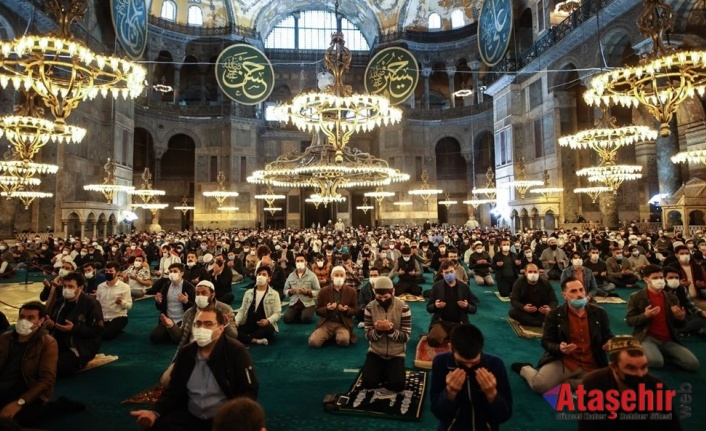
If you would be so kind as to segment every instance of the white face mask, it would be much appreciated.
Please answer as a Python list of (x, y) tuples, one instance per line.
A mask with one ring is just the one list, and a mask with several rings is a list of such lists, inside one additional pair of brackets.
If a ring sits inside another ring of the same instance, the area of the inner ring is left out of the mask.
[(381, 258), (383, 258), (383, 259), (387, 257), (387, 253), (381, 253)]
[(62, 291), (62, 294), (65, 299), (70, 299), (68, 300), (75, 298), (76, 294), (76, 291), (77, 290), (64, 288)]
[(212, 342), (212, 336), (213, 330), (205, 328), (194, 328), (192, 331), (192, 335), (198, 346), (202, 347), (206, 346)]
[(510, 250), (510, 246), (506, 245), (504, 246), (502, 246), (502, 251), (506, 252)]
[(599, 255), (597, 254), (591, 254), (590, 257), (591, 262), (598, 262), (599, 258)]
[(134, 267), (138, 268), (142, 267), (142, 262), (140, 261), (135, 261), (133, 265), (134, 265)]
[(86, 272), (84, 275), (86, 279), (93, 279), (94, 277), (94, 272)]
[(673, 289), (677, 288), (680, 284), (680, 280), (678, 279), (668, 279), (666, 282), (667, 286)]
[(533, 282), (534, 282), (538, 281), (539, 277), (539, 274), (535, 273), (528, 273), (527, 276), (528, 281)]
[(259, 275), (256, 278), (256, 282), (258, 286), (266, 285), (267, 283), (267, 276)]
[(65, 269), (60, 269), (59, 271), (59, 275), (60, 277), (64, 277), (71, 272)]
[(304, 262), (296, 262), (296, 269), (301, 271), (305, 269), (306, 267), (306, 263)]
[(316, 263), (318, 267), (319, 268), (323, 268), (324, 264), (325, 263), (321, 261), (317, 261)]
[(80, 255), (83, 257), (85, 257), (88, 253), (84, 251), (83, 251), (79, 253), (81, 254)]
[(191, 268), (191, 267), (195, 266), (196, 263), (192, 261), (189, 261), (186, 263), (187, 267)]
[(476, 248), (475, 251), (477, 253), (482, 253), (484, 249), (482, 248)]
[(410, 257), (403, 257), (404, 262), (405, 261), (409, 261), (410, 259)]
[(197, 306), (197, 307), (202, 309), (207, 307), (209, 304), (209, 297), (207, 296), (197, 295), (195, 298), (195, 302)]
[(526, 258), (532, 258), (533, 256), (534, 255), (530, 252), (526, 253), (525, 254)]
[(19, 335), (24, 336), (28, 336), (33, 332), (34, 328), (34, 324), (28, 320), (24, 319), (19, 319), (15, 325), (15, 330)]
[(130, 250), (134, 250), (132, 251), (136, 250), (136, 248), (138, 247), (134, 246), (129, 247), (132, 249)]
[(343, 285), (345, 281), (345, 277), (333, 277), (333, 284), (338, 287), (342, 286)]
[(680, 262), (685, 263), (689, 263), (690, 261), (690, 255), (686, 254), (687, 255), (679, 255), (679, 258)]
[(655, 289), (655, 290), (660, 291), (665, 287), (665, 283), (666, 284), (664, 279), (655, 279), (650, 281), (651, 286)]
[(374, 286), (379, 277), (374, 277), (372, 276), (369, 278), (370, 284)]
[(180, 280), (181, 276), (179, 273), (171, 273), (170, 271), (169, 275), (169, 279), (173, 282), (176, 282)]
[(578, 267), (582, 266), (583, 262), (583, 260), (581, 259), (573, 259), (572, 262), (573, 266)]
[(636, 257), (640, 255), (640, 254), (639, 250), (636, 250), (632, 252), (632, 255)]

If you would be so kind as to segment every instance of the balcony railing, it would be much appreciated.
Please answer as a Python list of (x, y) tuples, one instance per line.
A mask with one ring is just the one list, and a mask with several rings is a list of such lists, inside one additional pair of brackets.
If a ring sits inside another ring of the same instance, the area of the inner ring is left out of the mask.
[(556, 26), (548, 30), (546, 34), (518, 56), (514, 59), (509, 51), (504, 60), (497, 64), (485, 80), (485, 85), (489, 85), (496, 81), (501, 76), (507, 73), (521, 70), (543, 54), (575, 30), (585, 22), (592, 18), (608, 4), (615, 0), (594, 0), (583, 4), (564, 20)]
[(202, 105), (200, 104), (177, 104), (152, 100), (148, 101), (146, 97), (135, 98), (135, 109), (144, 112), (157, 112), (161, 115), (172, 117), (190, 117), (197, 118), (201, 117), (205, 118), (214, 117), (227, 117), (231, 116), (236, 117), (252, 119), (256, 118), (254, 106), (247, 106), (227, 101), (211, 104)]
[(417, 31), (407, 30), (399, 32), (392, 32), (379, 35), (375, 38), (374, 46), (383, 45), (400, 41), (407, 41), (419, 43), (435, 43), (433, 44), (452, 42), (469, 38), (477, 35), (477, 22), (475, 22), (460, 28), (446, 31)]
[[(293, 67), (301, 68), (301, 64), (294, 64), (297, 62), (314, 62), (322, 60), (325, 50), (307, 50), (285, 49), (266, 49), (267, 58), (271, 60), (282, 60), (291, 62)], [(351, 64), (367, 64), (370, 59), (370, 53), (366, 51), (351, 51), (352, 57)]]
[(150, 15), (149, 18), (149, 23), (160, 28), (175, 32), (181, 34), (192, 36), (212, 37), (221, 36), (232, 34), (236, 34), (247, 38), (254, 39), (259, 38), (259, 33), (254, 30), (232, 25), (225, 27), (208, 27), (184, 25), (175, 22)]
[(427, 110), (423, 109), (412, 109), (408, 107), (402, 107), (403, 113), (403, 119), (418, 120), (426, 120), (430, 121), (452, 119), (472, 116), (493, 109), (493, 103), (492, 99), (489, 99), (480, 104), (444, 109), (431, 109)]

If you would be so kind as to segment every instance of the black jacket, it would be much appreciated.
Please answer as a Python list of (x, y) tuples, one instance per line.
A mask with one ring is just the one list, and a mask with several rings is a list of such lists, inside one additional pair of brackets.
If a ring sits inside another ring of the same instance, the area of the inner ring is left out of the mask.
[(220, 274), (216, 276), (213, 271), (210, 274), (210, 278), (214, 285), (215, 289), (216, 298), (220, 299), (221, 298), (228, 294), (232, 294), (232, 272), (229, 268), (225, 267)]
[(447, 303), (446, 307), (459, 307), (456, 303), (449, 302), (445, 299), (447, 289), (457, 289), (459, 301), (467, 300), (469, 305), (465, 313), (461, 312), (461, 323), (469, 323), (468, 314), (475, 314), (477, 311), (477, 305), (480, 301), (471, 291), (468, 285), (462, 282), (457, 280), (455, 288), (447, 285), (445, 280), (441, 280), (433, 284), (427, 305), (427, 311), (433, 314), (430, 323), (430, 328), (441, 319), (441, 310), (436, 308), (435, 302), (437, 299)]
[[(182, 290), (182, 294), (188, 295), (188, 301), (183, 306), (184, 312), (195, 305), (195, 289), (193, 285), (187, 280), (183, 279)], [(163, 299), (161, 303), (155, 301), (155, 305), (158, 310), (163, 314), (167, 315), (167, 298), (169, 287), (171, 286), (171, 282), (167, 279), (163, 279), (167, 282), (163, 282), (160, 288), (159, 293), (161, 293)]]
[[(645, 317), (645, 308), (651, 304), (647, 288), (641, 290), (632, 294), (629, 298), (625, 320), (628, 325), (634, 328), (633, 335), (637, 340), (642, 341), (646, 336), (653, 318)], [(664, 306), (667, 318), (667, 323), (672, 340), (680, 344), (680, 339), (676, 329), (685, 326), (685, 320), (679, 320), (675, 318), (671, 309), (672, 306), (679, 306), (679, 301), (677, 297), (670, 293), (663, 291), (664, 297)]]
[[(220, 388), (228, 399), (245, 396), (256, 399), (258, 392), (259, 385), (250, 356), (245, 346), (238, 341), (226, 336), (221, 335), (213, 349), (208, 360), (207, 364)], [(187, 384), (195, 367), (197, 353), (199, 348), (196, 342), (191, 342), (178, 351), (168, 387), (163, 393), (156, 405), (155, 409), (160, 415), (177, 410), (187, 410), (188, 396)]]
[[(71, 347), (77, 349), (82, 367), (92, 360), (99, 351), (104, 329), (104, 325), (102, 308), (99, 302), (93, 297), (85, 293), (81, 293), (78, 298), (75, 306), (71, 312), (65, 318), (72, 322), (74, 326), (70, 333), (68, 333), (68, 340)], [(56, 320), (63, 305), (66, 300), (63, 296), (59, 296), (48, 313), (53, 321), (63, 325), (65, 322)], [(55, 328), (50, 333), (54, 335), (61, 331)], [(60, 355), (65, 347), (64, 345), (60, 344), (59, 349)]]
[[(510, 296), (512, 307), (522, 311), (525, 305), (529, 303), (527, 292), (529, 285), (526, 277), (522, 277), (515, 282), (512, 288), (512, 292)], [(557, 307), (558, 301), (552, 286), (547, 280), (540, 277), (537, 282), (533, 287), (536, 288), (541, 299), (539, 304), (532, 304), (538, 307), (546, 305), (553, 309)]]
[[(561, 359), (563, 355), (559, 347), (561, 342), (570, 343), (569, 320), (569, 305), (566, 303), (551, 311), (545, 319), (543, 335), (541, 343), (546, 352), (540, 360), (537, 367), (538, 368), (550, 362)], [(607, 366), (608, 362), (606, 354), (603, 349), (603, 345), (614, 336), (610, 328), (608, 315), (603, 308), (593, 304), (586, 304), (586, 311), (588, 315), (589, 330), (591, 347), (596, 363), (597, 367), (601, 368)]]

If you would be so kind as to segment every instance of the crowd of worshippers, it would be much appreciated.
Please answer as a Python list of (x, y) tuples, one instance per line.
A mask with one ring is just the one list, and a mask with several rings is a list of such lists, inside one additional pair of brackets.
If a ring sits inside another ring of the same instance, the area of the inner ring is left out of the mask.
[[(0, 394), (0, 418), (15, 418), (25, 426), (75, 406), (59, 408), (51, 400), (55, 380), (82, 370), (97, 354), (102, 343), (120, 337), (135, 299), (154, 294), (155, 325), (149, 335), (150, 342), (179, 345), (160, 382), (166, 389), (155, 409), (133, 412), (142, 427), (156, 429), (210, 429), (220, 407), (232, 398), (257, 396), (258, 381), (245, 344), (269, 345), (280, 331), (279, 324), (316, 323), (307, 343), (317, 349), (330, 342), (344, 348), (357, 341), (358, 327), (370, 345), (362, 370), (363, 387), (372, 390), (383, 387), (396, 393), (404, 389), (406, 345), (411, 336), (412, 312), (403, 298), (424, 296), (430, 321), (426, 342), (434, 348), (450, 343), (451, 352), (435, 356), (432, 371), (432, 411), (440, 419), (440, 429), (467, 429), (471, 423), (480, 428), (496, 429), (512, 415), (512, 396), (503, 359), (484, 351), (483, 335), (469, 320), (482, 309), (472, 288), (495, 285), (500, 296), (510, 298), (509, 316), (526, 326), (543, 326), (542, 347), (546, 350), (535, 369), (530, 362), (514, 363), (509, 368), (520, 374), (534, 391), (542, 393), (563, 382), (576, 386), (594, 372), (606, 372), (599, 384), (634, 387), (634, 382), (654, 384), (660, 380), (646, 373), (669, 362), (688, 371), (698, 371), (699, 363), (683, 341), (706, 328), (706, 273), (703, 260), (706, 243), (700, 231), (691, 238), (659, 232), (639, 232), (635, 225), (616, 231), (525, 231), (514, 234), (506, 230), (435, 226), (338, 229), (339, 223), (330, 229), (197, 231), (115, 236), (102, 240), (50, 238), (9, 248), (0, 242), (3, 255), (24, 252), (26, 269), (49, 273), (38, 299), (21, 307), (17, 325), (0, 337)], [(616, 296), (617, 289), (632, 289), (624, 319), (634, 330), (629, 349), (611, 349), (612, 333), (608, 316), (594, 298)], [(250, 282), (238, 309), (232, 309), (234, 282)], [(431, 289), (421, 292), (425, 272), (434, 280)], [(561, 283), (561, 304), (549, 281)]]

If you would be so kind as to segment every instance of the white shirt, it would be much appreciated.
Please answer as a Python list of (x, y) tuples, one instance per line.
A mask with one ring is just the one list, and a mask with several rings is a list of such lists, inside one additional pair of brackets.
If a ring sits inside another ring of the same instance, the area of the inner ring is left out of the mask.
[[(131, 291), (129, 285), (119, 280), (112, 286), (108, 286), (107, 282), (101, 283), (97, 288), (96, 293), (96, 297), (102, 308), (104, 320), (107, 322), (119, 317), (127, 317), (127, 312), (132, 306)], [(122, 304), (115, 304), (116, 299), (118, 296), (122, 297)]]

